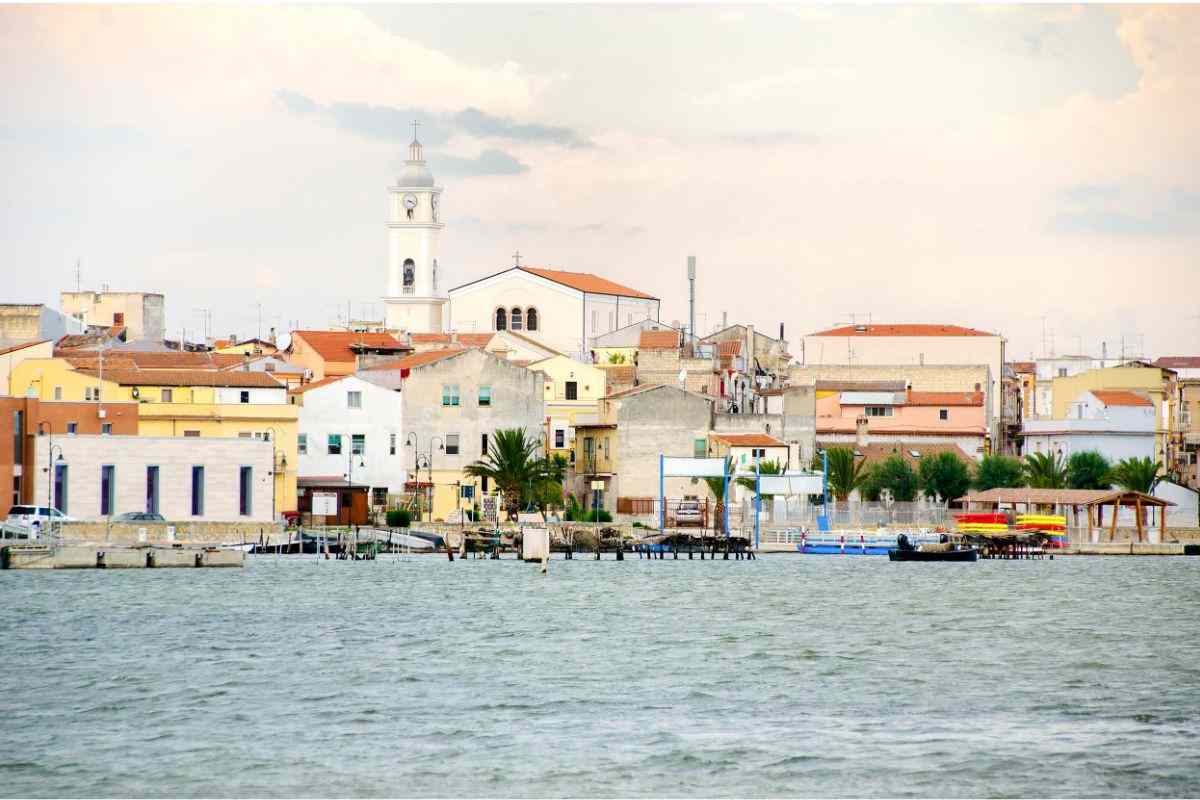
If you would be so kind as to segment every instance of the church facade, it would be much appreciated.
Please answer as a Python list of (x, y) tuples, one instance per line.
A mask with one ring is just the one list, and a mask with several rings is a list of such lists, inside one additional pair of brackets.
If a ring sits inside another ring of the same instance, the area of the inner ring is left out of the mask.
[(421, 144), (414, 134), (403, 174), (388, 190), (388, 270), (385, 325), (389, 331), (416, 333), (483, 333), (510, 330), (578, 360), (589, 361), (591, 338), (643, 320), (659, 320), (660, 299), (592, 274), (525, 266), (518, 261), (512, 267), (447, 290), (437, 262), (443, 224), (440, 211), (442, 188), (436, 184), (424, 158)]

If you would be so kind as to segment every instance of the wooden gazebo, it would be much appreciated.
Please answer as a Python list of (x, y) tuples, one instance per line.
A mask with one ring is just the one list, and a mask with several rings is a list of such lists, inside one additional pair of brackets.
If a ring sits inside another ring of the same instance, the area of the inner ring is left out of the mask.
[(1175, 503), (1140, 492), (1116, 490), (1042, 489), (1027, 488), (996, 488), (969, 494), (958, 499), (966, 511), (971, 511), (973, 506), (999, 510), (1001, 506), (1016, 508), (1023, 505), (1028, 513), (1035, 513), (1037, 509), (1049, 506), (1065, 509), (1070, 507), (1077, 524), (1080, 508), (1086, 510), (1088, 537), (1090, 541), (1093, 530), (1104, 527), (1104, 507), (1111, 506), (1110, 540), (1115, 540), (1119, 508), (1124, 507), (1134, 508), (1138, 542), (1144, 541), (1143, 512), (1144, 508), (1156, 508), (1161, 541), (1165, 539), (1165, 509)]

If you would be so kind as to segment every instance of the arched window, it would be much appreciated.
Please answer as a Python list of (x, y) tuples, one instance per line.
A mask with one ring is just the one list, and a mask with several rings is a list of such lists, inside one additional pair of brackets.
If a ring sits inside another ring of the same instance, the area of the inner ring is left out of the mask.
[(510, 318), (511, 330), (522, 330), (522, 310), (518, 307), (512, 307), (510, 314)]
[(403, 285), (406, 287), (413, 287), (415, 280), (415, 262), (411, 259), (406, 259), (403, 263)]
[(498, 308), (495, 313), (495, 330), (507, 330), (507, 317), (505, 309), (501, 308)]
[(538, 331), (538, 314), (536, 308), (530, 306), (526, 313), (526, 330), (531, 331)]

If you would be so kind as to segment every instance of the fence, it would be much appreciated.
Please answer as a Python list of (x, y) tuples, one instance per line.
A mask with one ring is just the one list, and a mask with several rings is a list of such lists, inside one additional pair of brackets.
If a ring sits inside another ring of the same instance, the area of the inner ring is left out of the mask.
[[(810, 503), (805, 499), (779, 497), (773, 501), (763, 497), (760, 527), (789, 527), (802, 526), (816, 528), (818, 516), (826, 515), (831, 527), (875, 527), (881, 525), (903, 527), (930, 527), (950, 524), (953, 520), (953, 512), (944, 506), (933, 503), (913, 502), (833, 502), (827, 507)], [(742, 516), (748, 520), (753, 520), (752, 500), (742, 502)]]

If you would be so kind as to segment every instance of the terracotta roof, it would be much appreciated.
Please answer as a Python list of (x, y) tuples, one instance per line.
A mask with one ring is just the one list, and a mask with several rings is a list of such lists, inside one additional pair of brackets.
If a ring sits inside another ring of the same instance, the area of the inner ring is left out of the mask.
[(643, 330), (640, 334), (638, 347), (641, 349), (675, 349), (679, 347), (679, 336), (676, 332), (668, 330), (662, 331)]
[(722, 357), (730, 357), (740, 355), (742, 347), (742, 340), (729, 340), (718, 342), (718, 354)]
[[(212, 370), (161, 370), (109, 369), (105, 368), (102, 379), (128, 386), (200, 386), (283, 389), (284, 385), (265, 372), (219, 372)], [(91, 375), (99, 375), (98, 371), (81, 368), (80, 372)]]
[(760, 433), (738, 434), (732, 434), (712, 433), (713, 437), (732, 446), (753, 447), (787, 447), (786, 443), (769, 435)]
[(23, 349), (46, 343), (53, 340), (41, 340), (39, 341), (33, 341), (2, 348), (0, 348), (0, 355), (3, 355)]
[(411, 349), (388, 333), (366, 333), (342, 331), (292, 331), (292, 338), (304, 341), (323, 359), (330, 362), (352, 362), (357, 359), (353, 348), (358, 344), (368, 349), (384, 349), (394, 351), (405, 351)]
[(213, 348), (217, 349), (234, 346), (239, 346), (249, 344), (257, 344), (272, 348), (277, 350), (277, 344), (255, 337), (254, 338), (242, 339), (234, 341), (230, 339), (216, 339), (213, 343)]
[(906, 404), (913, 406), (983, 406), (983, 392), (926, 392), (908, 391)]
[[(235, 354), (221, 354), (205, 352), (177, 351), (158, 352), (154, 351), (115, 350), (106, 352), (103, 359), (105, 370), (123, 368), (149, 370), (217, 370), (244, 363), (245, 357)], [(82, 369), (93, 369), (99, 367), (99, 354), (94, 352), (73, 355), (68, 353), (63, 356), (72, 366)]]
[(763, 397), (780, 396), (795, 391), (812, 391), (813, 387), (801, 384), (757, 390), (756, 395)]
[(476, 348), (456, 347), (411, 354), (399, 359), (361, 370), (367, 372), (389, 370), (407, 370), (431, 364)]
[(1152, 402), (1148, 399), (1131, 391), (1119, 390), (1091, 390), (1093, 395), (1106, 406), (1153, 406)]
[(866, 325), (846, 325), (810, 334), (812, 336), (856, 336), (885, 337), (921, 337), (944, 336), (952, 337), (973, 336), (991, 337), (997, 334), (955, 325), (915, 324), (870, 324)]
[(1157, 367), (1169, 369), (1200, 369), (1200, 356), (1179, 356), (1175, 357), (1160, 357), (1152, 364)]
[(339, 381), (348, 376), (343, 375), (337, 376), (328, 376), (319, 380), (305, 383), (289, 389), (289, 394), (301, 394), (314, 389)]
[(884, 380), (880, 381), (816, 380), (815, 389), (819, 391), (854, 392), (904, 392), (907, 388), (905, 381), (890, 381)]
[(996, 488), (969, 494), (957, 499), (963, 501), (991, 503), (1028, 503), (1048, 505), (1054, 504), (1073, 505), (1093, 505), (1121, 498), (1131, 505), (1139, 497), (1144, 505), (1173, 506), (1172, 502), (1138, 492), (1107, 490), (1053, 489), (1024, 488)]
[(972, 458), (957, 445), (944, 443), (902, 442), (870, 443), (865, 446), (858, 446), (852, 442), (817, 441), (817, 447), (821, 449), (843, 448), (851, 450), (864, 458), (867, 464), (874, 464), (885, 460), (893, 455), (899, 455), (915, 469), (919, 464), (920, 460), (946, 452), (952, 453), (966, 462)]
[[(451, 333), (413, 333), (409, 335), (413, 345), (440, 344), (452, 344)], [(466, 347), (484, 347), (489, 343), (495, 334), (491, 333), (457, 333), (457, 343)]]
[(613, 295), (650, 299), (658, 299), (652, 296), (590, 273), (581, 273), (521, 266), (515, 268), (543, 278), (587, 293)]
[(1021, 361), (1017, 362), (1010, 362), (1009, 365), (1012, 370), (1017, 373), (1032, 373), (1036, 372), (1036, 366), (1035, 362), (1029, 361)]

